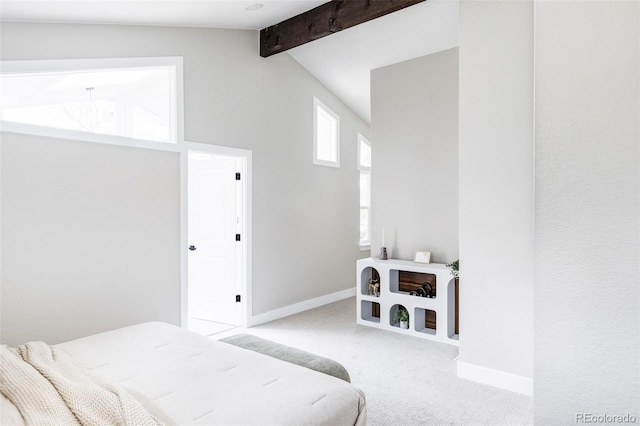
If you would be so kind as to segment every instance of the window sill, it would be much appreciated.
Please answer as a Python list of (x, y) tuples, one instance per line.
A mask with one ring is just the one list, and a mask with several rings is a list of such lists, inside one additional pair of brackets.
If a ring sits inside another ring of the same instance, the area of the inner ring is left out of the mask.
[(130, 138), (122, 136), (101, 134), (80, 131), (67, 129), (55, 128), (30, 124), (12, 122), (4, 121), (0, 121), (0, 130), (3, 132), (39, 136), (57, 139), (97, 143), (114, 145), (176, 152), (180, 150), (178, 142), (165, 142), (137, 139)]
[(360, 251), (370, 251), (371, 249), (371, 244), (369, 243), (367, 244), (361, 244), (359, 245), (360, 249)]
[(313, 163), (314, 165), (321, 166), (336, 168), (340, 168), (340, 164), (339, 160), (335, 161), (322, 160), (315, 158), (314, 157)]

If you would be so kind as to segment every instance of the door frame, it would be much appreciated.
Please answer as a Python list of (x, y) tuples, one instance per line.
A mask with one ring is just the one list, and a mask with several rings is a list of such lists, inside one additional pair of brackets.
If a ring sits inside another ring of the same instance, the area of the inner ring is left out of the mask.
[(181, 328), (188, 328), (189, 315), (188, 294), (188, 154), (190, 150), (210, 153), (216, 155), (237, 157), (243, 160), (244, 166), (241, 172), (241, 182), (244, 191), (243, 212), (245, 220), (241, 230), (242, 237), (244, 241), (243, 250), (244, 266), (241, 281), (241, 327), (246, 328), (249, 324), (249, 320), (252, 310), (252, 301), (251, 297), (252, 291), (252, 224), (251, 209), (252, 191), (252, 151), (243, 149), (185, 141), (180, 152), (180, 187), (181, 246), (180, 250), (181, 266)]

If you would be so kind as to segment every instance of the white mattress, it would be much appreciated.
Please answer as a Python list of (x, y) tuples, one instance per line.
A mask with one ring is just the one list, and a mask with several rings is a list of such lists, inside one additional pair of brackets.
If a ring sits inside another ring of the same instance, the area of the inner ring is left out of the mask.
[(210, 425), (222, 424), (227, 425), (364, 425), (366, 420), (365, 395), (352, 385), (334, 377), (192, 333), (164, 323), (145, 323), (87, 337), (58, 345), (95, 374), (122, 385), (136, 396), (148, 399), (177, 424)]

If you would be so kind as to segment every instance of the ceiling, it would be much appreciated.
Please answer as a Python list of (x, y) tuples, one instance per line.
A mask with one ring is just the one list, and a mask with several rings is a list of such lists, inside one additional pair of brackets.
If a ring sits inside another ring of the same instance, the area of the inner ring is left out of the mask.
[[(370, 70), (458, 46), (458, 0), (430, 0), (301, 46), (287, 52), (368, 123), (371, 119), (370, 104)], [(0, 0), (0, 20), (9, 21), (149, 25), (199, 27), (259, 30), (306, 11), (326, 2), (322, 0), (184, 0), (176, 1), (148, 0)], [(246, 9), (258, 3), (264, 6), (256, 10)]]
[[(328, 0), (182, 0), (176, 1), (156, 0), (0, 0), (0, 20), (23, 21), (57, 22), (174, 26), (259, 30), (306, 11), (326, 2)], [(253, 4), (262, 4), (263, 8), (256, 10), (245, 10)]]

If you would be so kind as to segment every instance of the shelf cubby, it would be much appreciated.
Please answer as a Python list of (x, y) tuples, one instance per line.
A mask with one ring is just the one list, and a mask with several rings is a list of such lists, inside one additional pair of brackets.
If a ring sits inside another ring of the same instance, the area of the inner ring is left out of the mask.
[(437, 323), (437, 312), (429, 309), (415, 308), (414, 316), (415, 320), (414, 323), (414, 327), (415, 331), (432, 335), (436, 335)]
[(361, 320), (374, 323), (380, 323), (380, 304), (376, 302), (373, 302), (365, 300), (360, 300), (360, 312), (361, 312), (360, 316)]
[(378, 283), (380, 283), (380, 274), (375, 268), (371, 267), (366, 267), (361, 271), (360, 282), (360, 295), (369, 295), (369, 281), (372, 279), (377, 280)]
[(408, 294), (413, 291), (416, 291), (420, 288), (426, 288), (430, 290), (431, 298), (435, 298), (437, 294), (436, 290), (437, 284), (437, 276), (432, 273), (428, 273), (391, 269), (390, 273), (389, 290), (393, 293)]
[[(400, 324), (399, 322), (395, 320), (395, 315), (398, 310), (402, 308), (407, 309), (404, 305), (395, 304), (390, 308), (389, 315), (389, 325), (393, 327), (400, 328)], [(413, 320), (413, 317), (409, 311), (409, 326)]]

